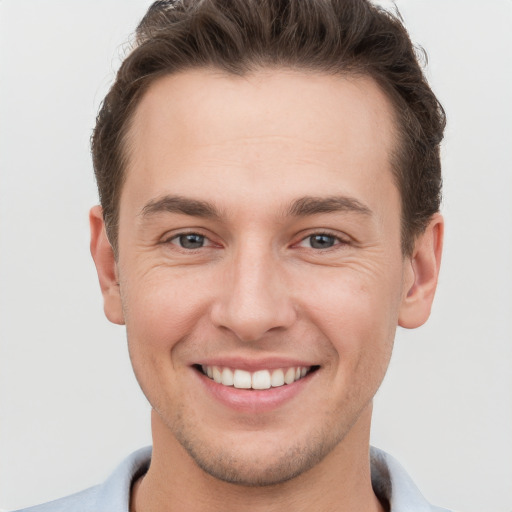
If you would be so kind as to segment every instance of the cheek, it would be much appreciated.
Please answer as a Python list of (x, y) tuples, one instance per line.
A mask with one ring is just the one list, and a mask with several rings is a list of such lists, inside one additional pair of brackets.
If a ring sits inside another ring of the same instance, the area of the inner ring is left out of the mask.
[(340, 271), (330, 279), (323, 280), (323, 286), (311, 289), (305, 297), (308, 305), (304, 308), (310, 316), (309, 320), (318, 327), (330, 342), (337, 356), (332, 362), (333, 366), (340, 365), (351, 374), (373, 369), (379, 374), (385, 371), (390, 357), (398, 318), (400, 291), (396, 285), (396, 276), (378, 279), (374, 276), (361, 277), (361, 273)]
[(121, 283), (122, 298), (125, 317), (129, 353), (134, 372), (139, 383), (149, 402), (158, 410), (163, 410), (167, 402), (172, 401), (172, 397), (187, 392), (180, 387), (181, 373), (188, 368), (184, 363), (184, 355), (181, 347), (186, 346), (190, 335), (202, 325), (204, 313), (207, 308), (208, 298), (198, 284), (192, 279), (180, 277), (171, 272), (154, 271), (129, 282)]
[(375, 394), (380, 386), (387, 370), (392, 352), (396, 326), (395, 312), (371, 293), (367, 293), (363, 290), (357, 291), (346, 289), (338, 294), (337, 308), (331, 301), (326, 301), (327, 306), (323, 313), (327, 319), (323, 324), (324, 334), (333, 347), (336, 357), (331, 359), (333, 365), (328, 369), (333, 377), (332, 390), (343, 390), (338, 394), (337, 409), (341, 414), (348, 407), (355, 407), (359, 404), (367, 404)]
[(401, 295), (400, 273), (392, 268), (380, 268), (370, 270), (357, 268), (346, 268), (334, 269), (328, 274), (312, 277), (309, 281), (310, 286), (304, 286), (299, 292), (307, 310), (312, 312), (319, 318), (323, 318), (323, 322), (326, 326), (335, 328), (345, 324), (346, 329), (360, 330), (385, 327), (390, 323), (396, 326)]
[(181, 275), (176, 272), (164, 271), (154, 271), (127, 283), (122, 283), (121, 293), (129, 342), (133, 345), (140, 345), (140, 351), (168, 351), (185, 336), (193, 330), (208, 307), (209, 298), (199, 278), (193, 276)]

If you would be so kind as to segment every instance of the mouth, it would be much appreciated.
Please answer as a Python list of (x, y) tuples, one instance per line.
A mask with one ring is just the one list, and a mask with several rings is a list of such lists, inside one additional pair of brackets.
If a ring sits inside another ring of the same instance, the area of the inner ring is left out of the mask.
[(297, 381), (318, 370), (319, 366), (294, 366), (282, 368), (266, 369), (262, 369), (252, 372), (240, 369), (225, 367), (214, 365), (194, 365), (195, 369), (211, 380), (223, 386), (240, 389), (253, 390), (264, 390), (292, 384)]

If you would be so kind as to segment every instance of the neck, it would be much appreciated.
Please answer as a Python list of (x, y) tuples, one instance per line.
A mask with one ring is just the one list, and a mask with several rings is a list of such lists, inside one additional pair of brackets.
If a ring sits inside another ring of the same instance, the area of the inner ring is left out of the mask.
[(219, 480), (200, 469), (154, 412), (152, 426), (154, 443), (151, 464), (147, 474), (132, 487), (131, 512), (216, 512), (220, 510), (246, 510), (251, 512), (293, 510), (297, 512), (316, 510), (343, 512), (381, 512), (385, 510), (374, 494), (371, 484), (369, 453), (369, 430), (371, 415), (371, 405), (361, 415), (346, 437), (321, 461), (308, 471), (283, 483), (262, 487), (238, 485)]

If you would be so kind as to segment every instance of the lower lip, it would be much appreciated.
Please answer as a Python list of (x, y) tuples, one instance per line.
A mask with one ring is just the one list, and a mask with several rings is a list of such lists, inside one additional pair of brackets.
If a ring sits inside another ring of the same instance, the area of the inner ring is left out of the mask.
[(266, 390), (256, 390), (240, 389), (230, 386), (225, 386), (216, 382), (195, 369), (194, 371), (209, 394), (224, 405), (239, 412), (250, 413), (256, 413), (269, 412), (282, 406), (297, 396), (311, 380), (316, 372), (311, 373), (291, 384), (286, 384), (279, 387), (272, 387)]

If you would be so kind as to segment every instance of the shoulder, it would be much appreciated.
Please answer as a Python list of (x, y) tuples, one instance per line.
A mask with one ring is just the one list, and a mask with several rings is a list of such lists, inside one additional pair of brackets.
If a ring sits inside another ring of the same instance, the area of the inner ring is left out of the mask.
[(133, 481), (143, 475), (148, 469), (151, 457), (151, 447), (147, 447), (133, 453), (122, 462), (104, 483), (65, 497), (43, 504), (19, 510), (14, 512), (129, 512), (130, 490)]
[(90, 512), (96, 501), (99, 486), (96, 486), (71, 495), (49, 502), (20, 510), (15, 512)]

